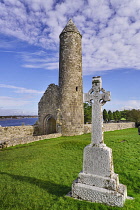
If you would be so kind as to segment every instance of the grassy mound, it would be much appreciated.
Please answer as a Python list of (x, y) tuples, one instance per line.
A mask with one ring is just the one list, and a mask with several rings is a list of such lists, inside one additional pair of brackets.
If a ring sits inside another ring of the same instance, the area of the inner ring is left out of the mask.
[(105, 144), (113, 149), (113, 158), (115, 170), (119, 175), (120, 182), (127, 185), (128, 195), (134, 197), (134, 200), (127, 200), (123, 208), (114, 207), (110, 207), (102, 204), (86, 202), (87, 201), (81, 201), (65, 196), (71, 189), (72, 182), (77, 178), (78, 174), (82, 169), (83, 148), (90, 143), (90, 134), (86, 134), (81, 136), (69, 137), (60, 137), (56, 139), (45, 140), (28, 144), (16, 146), (1, 150), (0, 155), (1, 166), (0, 169), (0, 187), (1, 191), (0, 198), (0, 210), (20, 210), (18, 209), (26, 210), (30, 209), (37, 210), (92, 210), (90, 209), (98, 210), (121, 209), (132, 210), (139, 210), (140, 208), (140, 166), (140, 157), (139, 153), (140, 149), (140, 137), (137, 132), (137, 129), (133, 128), (134, 129), (129, 129), (117, 131), (105, 132)]

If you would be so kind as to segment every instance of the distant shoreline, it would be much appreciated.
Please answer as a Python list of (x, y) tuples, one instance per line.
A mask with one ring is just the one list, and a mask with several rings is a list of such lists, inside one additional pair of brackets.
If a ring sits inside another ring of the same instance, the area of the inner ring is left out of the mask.
[(21, 117), (17, 116), (19, 117), (16, 116), (16, 118), (14, 117), (15, 118), (11, 118), (11, 115), (9, 119), (8, 117), (6, 118), (0, 118), (0, 125), (1, 125), (0, 127), (5, 127), (18, 126), (29, 125), (33, 125), (37, 122), (38, 118), (39, 117), (32, 116), (28, 117), (30, 116), (19, 116)]
[(22, 116), (18, 115), (20, 116), (0, 116), (0, 120), (11, 119), (17, 119), (30, 118), (38, 118), (38, 116), (37, 115), (31, 116), (27, 115), (26, 117), (26, 115)]

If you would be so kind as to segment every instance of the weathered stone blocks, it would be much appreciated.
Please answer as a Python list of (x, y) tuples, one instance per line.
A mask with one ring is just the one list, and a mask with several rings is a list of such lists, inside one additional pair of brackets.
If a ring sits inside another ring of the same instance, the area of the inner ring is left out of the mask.
[(63, 30), (60, 35), (60, 43), (59, 72), (59, 76), (60, 98), (60, 107), (62, 118), (62, 130), (61, 128), (62, 135), (67, 136), (77, 135), (85, 133), (84, 132), (84, 120), (83, 101), (83, 97), (82, 76), (82, 52), (81, 39), (82, 37), (80, 33), (72, 21), (71, 19), (67, 24), (66, 26)]
[(111, 176), (113, 172), (112, 153), (112, 152), (111, 148), (105, 146), (105, 144), (101, 144), (98, 146), (94, 146), (91, 144), (87, 146), (86, 146), (84, 150), (83, 170), (84, 173), (97, 175), (105, 177), (111, 177)]
[(49, 86), (41, 99), (39, 103), (38, 110), (39, 119), (38, 122), (39, 134), (57, 133), (60, 132), (63, 136), (67, 136), (80, 135), (84, 133), (84, 120), (83, 99), (83, 95), (82, 72), (82, 49), (81, 40), (82, 36), (72, 21), (73, 20), (69, 20), (69, 21), (63, 30), (60, 35), (60, 42), (59, 65), (59, 86), (53, 84), (49, 85)]
[(79, 183), (88, 184), (86, 185), (94, 186), (107, 189), (113, 190), (117, 190), (117, 189), (119, 185), (119, 181), (118, 176), (117, 174), (113, 174), (112, 177), (112, 178), (100, 176), (95, 175), (91, 174), (87, 174), (83, 172), (80, 172), (78, 178), (79, 176), (78, 181)]
[(75, 181), (72, 186), (72, 196), (75, 198), (89, 201), (94, 202), (103, 203), (112, 206), (124, 207), (123, 206), (127, 195), (126, 188), (124, 185), (121, 187), (122, 189), (121, 193), (119, 192), (107, 189), (94, 186), (84, 184), (80, 183), (79, 183)]
[(57, 119), (58, 117), (58, 112), (60, 104), (59, 86), (54, 84), (50, 84), (40, 100), (40, 101), (38, 104), (38, 135), (43, 135), (52, 133), (59, 132), (58, 130), (59, 124)]
[[(109, 131), (119, 130), (131, 128), (135, 128), (135, 122), (128, 122), (124, 123), (120, 122), (121, 123), (103, 123), (103, 130), (104, 132)], [(84, 133), (91, 133), (91, 129), (92, 125), (90, 124), (85, 124), (84, 127)]]
[(72, 187), (72, 197), (89, 201), (94, 202), (103, 203), (108, 205), (122, 207), (124, 204), (125, 200), (127, 197), (127, 190), (126, 186), (119, 183), (119, 179), (118, 174), (115, 174), (114, 172), (112, 156), (112, 152), (111, 148), (109, 148), (104, 144), (97, 146), (91, 144), (87, 146), (86, 146), (84, 150), (83, 171), (79, 173), (78, 178), (73, 182)]
[(84, 151), (83, 160), (83, 171), (79, 174), (78, 179), (75, 180), (72, 185), (72, 197), (93, 202), (103, 203), (111, 206), (115, 206), (122, 207), (127, 197), (127, 189), (125, 185), (119, 184), (119, 180), (118, 175), (114, 173), (113, 161), (112, 154), (112, 150), (104, 144), (103, 133), (102, 107), (106, 102), (110, 100), (110, 92), (106, 91), (102, 88), (102, 82), (101, 77), (93, 77), (92, 83), (92, 87), (86, 95), (85, 93), (85, 101), (92, 103), (92, 129), (91, 144), (85, 147)]

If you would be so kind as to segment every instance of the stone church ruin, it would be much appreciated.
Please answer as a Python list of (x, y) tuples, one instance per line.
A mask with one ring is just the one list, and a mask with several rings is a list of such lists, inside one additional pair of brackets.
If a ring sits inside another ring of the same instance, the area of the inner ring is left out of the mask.
[(60, 42), (59, 65), (59, 85), (50, 84), (42, 97), (38, 105), (38, 115), (39, 119), (38, 122), (38, 126), (39, 134), (41, 135), (53, 133), (62, 133), (63, 136), (79, 135), (84, 133), (84, 121), (83, 98), (82, 73), (82, 51), (81, 42), (82, 36), (74, 24), (72, 20), (69, 21), (63, 30), (60, 35)]

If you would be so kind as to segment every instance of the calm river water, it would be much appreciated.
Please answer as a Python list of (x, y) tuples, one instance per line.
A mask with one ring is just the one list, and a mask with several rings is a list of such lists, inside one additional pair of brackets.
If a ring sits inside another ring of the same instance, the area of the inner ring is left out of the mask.
[(35, 122), (39, 119), (37, 118), (22, 118), (20, 119), (0, 119), (0, 126), (4, 127), (15, 126), (27, 125), (31, 125), (35, 124)]

